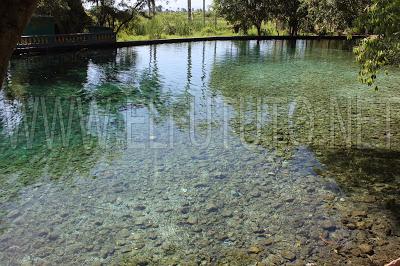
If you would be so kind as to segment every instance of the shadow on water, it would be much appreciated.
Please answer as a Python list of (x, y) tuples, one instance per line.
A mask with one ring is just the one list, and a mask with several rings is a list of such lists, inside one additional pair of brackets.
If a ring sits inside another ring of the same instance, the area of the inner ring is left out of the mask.
[(400, 225), (400, 170), (400, 151), (396, 151), (377, 149), (357, 149), (341, 150), (324, 150), (318, 158), (327, 166), (328, 174), (334, 174), (338, 184), (344, 191), (350, 194), (359, 193), (368, 194), (367, 199), (360, 199), (365, 200), (369, 203), (376, 203), (378, 207), (386, 208), (391, 211), (399, 227)]

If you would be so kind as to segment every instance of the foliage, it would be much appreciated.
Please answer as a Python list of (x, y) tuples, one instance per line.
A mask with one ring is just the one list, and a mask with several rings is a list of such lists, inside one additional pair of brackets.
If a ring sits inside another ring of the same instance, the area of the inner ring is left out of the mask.
[(360, 23), (365, 26), (365, 29), (373, 34), (361, 42), (358, 47), (355, 48), (355, 52), (357, 56), (357, 61), (361, 64), (360, 77), (361, 81), (371, 86), (377, 77), (377, 74), (382, 67), (390, 65), (400, 66), (400, 0), (374, 0), (372, 4), (368, 9), (368, 14), (360, 20)]
[(260, 35), (262, 34), (262, 24), (272, 18), (275, 10), (276, 13), (276, 5), (275, 0), (250, 0), (246, 1), (236, 0), (215, 0), (214, 2), (216, 10), (229, 22), (233, 25), (235, 32), (241, 30), (246, 34), (251, 27), (255, 26), (257, 30), (257, 34)]
[(307, 8), (305, 8), (304, 4), (303, 6), (301, 0), (291, 0), (287, 1), (279, 1), (278, 4), (278, 9), (276, 13), (275, 12), (275, 17), (286, 22), (288, 24), (290, 36), (296, 36), (300, 28), (303, 23), (304, 18), (307, 14)]
[(37, 6), (35, 13), (41, 15), (50, 15), (52, 16), (59, 13), (63, 11), (67, 11), (69, 9), (68, 4), (66, 0), (39, 0)]
[(149, 39), (172, 38), (195, 36), (232, 36), (232, 27), (227, 24), (226, 20), (220, 18), (216, 18), (211, 12), (207, 12), (206, 17), (206, 25), (203, 24), (203, 16), (201, 12), (193, 12), (191, 21), (188, 22), (187, 13), (183, 12), (175, 12), (171, 13), (166, 12), (157, 14), (153, 18), (149, 19), (146, 17), (140, 16), (131, 21), (128, 26), (118, 34), (118, 40), (140, 40)]
[(354, 24), (357, 18), (362, 15), (366, 7), (370, 1), (368, 0), (303, 0), (303, 9), (307, 9), (306, 23), (305, 27), (307, 31), (315, 32), (319, 34), (323, 34), (341, 31), (354, 27)]
[(120, 0), (88, 0), (89, 3), (93, 3), (95, 4), (90, 10), (91, 15), (99, 26), (104, 26), (112, 28), (117, 33), (124, 28), (128, 26), (129, 22), (133, 20), (140, 14), (144, 14), (142, 10), (148, 2), (145, 0), (128, 1)]
[(37, 7), (36, 11), (36, 15), (49, 15), (55, 18), (58, 33), (71, 33), (82, 32), (85, 27), (91, 24), (91, 20), (84, 10), (81, 0), (40, 0)]

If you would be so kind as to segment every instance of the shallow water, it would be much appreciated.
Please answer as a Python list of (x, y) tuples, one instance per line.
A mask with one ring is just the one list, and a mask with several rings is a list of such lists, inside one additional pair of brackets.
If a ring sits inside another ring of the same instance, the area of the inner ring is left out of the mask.
[(358, 84), (357, 69), (349, 43), (332, 41), (257, 41), (239, 42), (205, 42), (136, 47), (18, 58), (12, 60), (5, 90), (0, 91), (0, 206), (0, 265), (106, 265), (110, 264), (151, 265), (291, 265), (383, 264), (400, 256), (399, 201), (400, 167), (400, 124), (399, 99), (400, 71), (389, 68), (389, 75), (378, 80), (379, 91)]

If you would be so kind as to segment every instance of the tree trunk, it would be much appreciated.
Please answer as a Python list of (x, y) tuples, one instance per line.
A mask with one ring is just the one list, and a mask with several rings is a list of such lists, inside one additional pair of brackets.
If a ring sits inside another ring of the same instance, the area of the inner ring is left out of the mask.
[(191, 21), (192, 19), (192, 9), (191, 0), (188, 0), (188, 20)]
[(297, 19), (295, 18), (293, 18), (289, 20), (289, 26), (290, 34), (292, 37), (297, 35), (299, 27), (299, 23)]
[(258, 36), (261, 36), (262, 35), (261, 24), (260, 24), (256, 25), (256, 27)]
[(203, 0), (203, 26), (205, 26), (206, 22), (206, 4), (205, 0)]
[(150, 18), (152, 14), (151, 13), (152, 8), (151, 5), (151, 0), (147, 0), (148, 10), (148, 15)]
[(36, 6), (37, 0), (2, 0), (2, 6), (0, 10), (0, 88), (3, 84), (3, 80), (7, 70), (9, 61), (18, 41), (30, 19), (33, 13)]
[(155, 0), (152, 0), (152, 11), (154, 17), (156, 13), (156, 7)]

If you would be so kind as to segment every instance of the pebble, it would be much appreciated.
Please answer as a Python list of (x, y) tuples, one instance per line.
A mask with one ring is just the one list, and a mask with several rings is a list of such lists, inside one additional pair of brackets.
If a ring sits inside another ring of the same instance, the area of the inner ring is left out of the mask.
[(221, 214), (224, 218), (228, 218), (233, 217), (233, 212), (229, 210), (225, 209), (226, 210), (223, 210)]
[(142, 205), (138, 205), (134, 207), (134, 210), (138, 211), (142, 211), (146, 209), (146, 206)]
[(230, 193), (233, 197), (239, 197), (243, 195), (238, 191), (236, 190), (231, 190)]
[(187, 220), (187, 222), (189, 225), (193, 225), (198, 223), (198, 218), (194, 216), (189, 216)]
[(351, 230), (354, 230), (358, 227), (356, 225), (352, 223), (348, 223), (347, 225), (346, 223), (346, 227)]
[(218, 207), (213, 203), (211, 202), (207, 204), (206, 207), (206, 211), (209, 212), (214, 212), (218, 211)]
[(159, 237), (158, 236), (155, 232), (151, 232), (146, 236), (151, 240), (155, 240)]
[(262, 250), (260, 247), (256, 246), (252, 246), (248, 249), (248, 253), (251, 254), (259, 254)]
[(377, 201), (376, 197), (371, 195), (365, 195), (365, 196), (361, 198), (361, 201), (365, 203), (373, 203)]
[(145, 244), (142, 242), (138, 242), (133, 245), (133, 249), (137, 250), (141, 249), (145, 247)]
[(322, 198), (326, 201), (331, 201), (335, 200), (336, 196), (332, 194), (327, 194), (329, 195), (326, 195)]
[(354, 217), (367, 217), (367, 212), (365, 211), (355, 210), (353, 211), (352, 211), (350, 215)]
[(258, 198), (261, 197), (261, 193), (258, 191), (252, 191), (250, 194), (250, 196), (254, 198)]
[(126, 229), (123, 229), (117, 233), (117, 238), (121, 239), (128, 238), (130, 236), (130, 232)]
[(296, 254), (290, 251), (283, 251), (282, 253), (282, 257), (290, 261), (294, 261), (296, 258)]
[(326, 220), (321, 223), (321, 227), (325, 230), (330, 231), (334, 231), (336, 228), (336, 226), (334, 222), (330, 220)]
[(374, 254), (374, 251), (372, 246), (368, 244), (363, 244), (359, 245), (359, 248), (362, 253), (365, 254), (371, 255)]
[(128, 246), (125, 246), (121, 248), (120, 251), (122, 253), (128, 253), (132, 251), (132, 248)]
[(101, 258), (105, 259), (106, 258), (110, 255), (114, 253), (115, 249), (111, 247), (103, 247), (100, 252), (100, 254)]
[(273, 244), (273, 240), (269, 238), (266, 239), (260, 242), (260, 244), (264, 245), (265, 246), (269, 246)]

